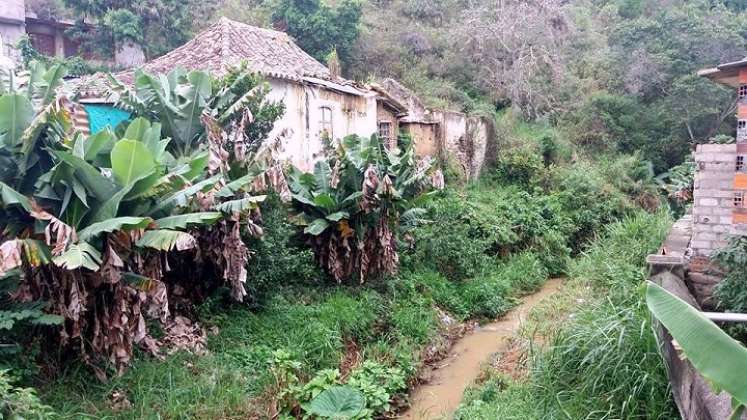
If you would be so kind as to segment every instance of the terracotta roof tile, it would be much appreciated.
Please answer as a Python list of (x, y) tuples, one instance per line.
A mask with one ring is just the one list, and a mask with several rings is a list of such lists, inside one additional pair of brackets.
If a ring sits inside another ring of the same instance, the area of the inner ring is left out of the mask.
[[(298, 47), (286, 33), (252, 26), (223, 17), (193, 39), (180, 47), (160, 57), (146, 63), (140, 68), (151, 73), (166, 73), (179, 66), (187, 70), (205, 70), (219, 76), (225, 74), (230, 67), (238, 65), (242, 60), (246, 61), (250, 69), (266, 76), (300, 81), (304, 77), (314, 77), (324, 79), (330, 79), (329, 69)], [(129, 70), (115, 75), (125, 83), (132, 83), (135, 71)]]

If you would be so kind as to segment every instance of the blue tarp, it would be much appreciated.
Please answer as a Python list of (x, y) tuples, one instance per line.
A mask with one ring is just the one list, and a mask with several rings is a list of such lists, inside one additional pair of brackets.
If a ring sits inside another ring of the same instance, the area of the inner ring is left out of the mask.
[(113, 130), (121, 122), (129, 120), (131, 116), (130, 113), (106, 104), (83, 104), (84, 107), (88, 115), (89, 123), (89, 127), (91, 134), (95, 134), (109, 126)]

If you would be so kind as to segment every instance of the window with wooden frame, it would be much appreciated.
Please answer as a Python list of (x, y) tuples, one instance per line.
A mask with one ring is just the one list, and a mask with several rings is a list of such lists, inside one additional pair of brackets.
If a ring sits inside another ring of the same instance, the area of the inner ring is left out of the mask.
[(736, 158), (736, 166), (735, 168), (737, 172), (741, 172), (744, 171), (744, 155), (738, 155)]
[(738, 208), (742, 208), (744, 203), (744, 192), (740, 191), (738, 192), (734, 192), (733, 201), (733, 203), (734, 207)]
[(740, 99), (744, 99), (746, 96), (747, 98), (747, 85), (741, 85), (738, 90), (738, 98)]
[(392, 123), (389, 121), (378, 121), (378, 134), (379, 138), (383, 141), (386, 146), (391, 146), (392, 134)]
[(332, 108), (328, 106), (321, 106), (320, 109), (320, 134), (329, 138), (329, 139), (333, 139), (333, 125)]

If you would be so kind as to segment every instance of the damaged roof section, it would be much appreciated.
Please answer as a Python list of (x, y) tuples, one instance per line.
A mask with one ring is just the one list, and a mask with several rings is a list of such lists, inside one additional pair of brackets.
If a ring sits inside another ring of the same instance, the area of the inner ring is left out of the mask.
[(437, 123), (430, 111), (426, 107), (417, 95), (394, 79), (388, 78), (383, 80), (377, 85), (371, 86), (378, 91), (379, 90), (392, 99), (403, 106), (407, 115), (400, 120), (404, 123)]

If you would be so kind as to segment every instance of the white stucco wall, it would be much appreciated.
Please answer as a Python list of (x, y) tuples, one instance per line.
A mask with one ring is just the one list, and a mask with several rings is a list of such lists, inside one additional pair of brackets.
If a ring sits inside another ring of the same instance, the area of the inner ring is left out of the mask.
[(368, 136), (376, 132), (376, 101), (374, 96), (359, 96), (337, 92), (316, 85), (302, 84), (280, 79), (269, 79), (270, 89), (267, 100), (285, 103), (285, 113), (276, 123), (270, 135), (271, 140), (285, 130), (289, 135), (284, 138), (282, 157), (301, 169), (311, 171), (316, 161), (322, 157), (323, 147), (321, 120), (322, 106), (332, 109), (332, 136), (336, 140), (352, 134)]

